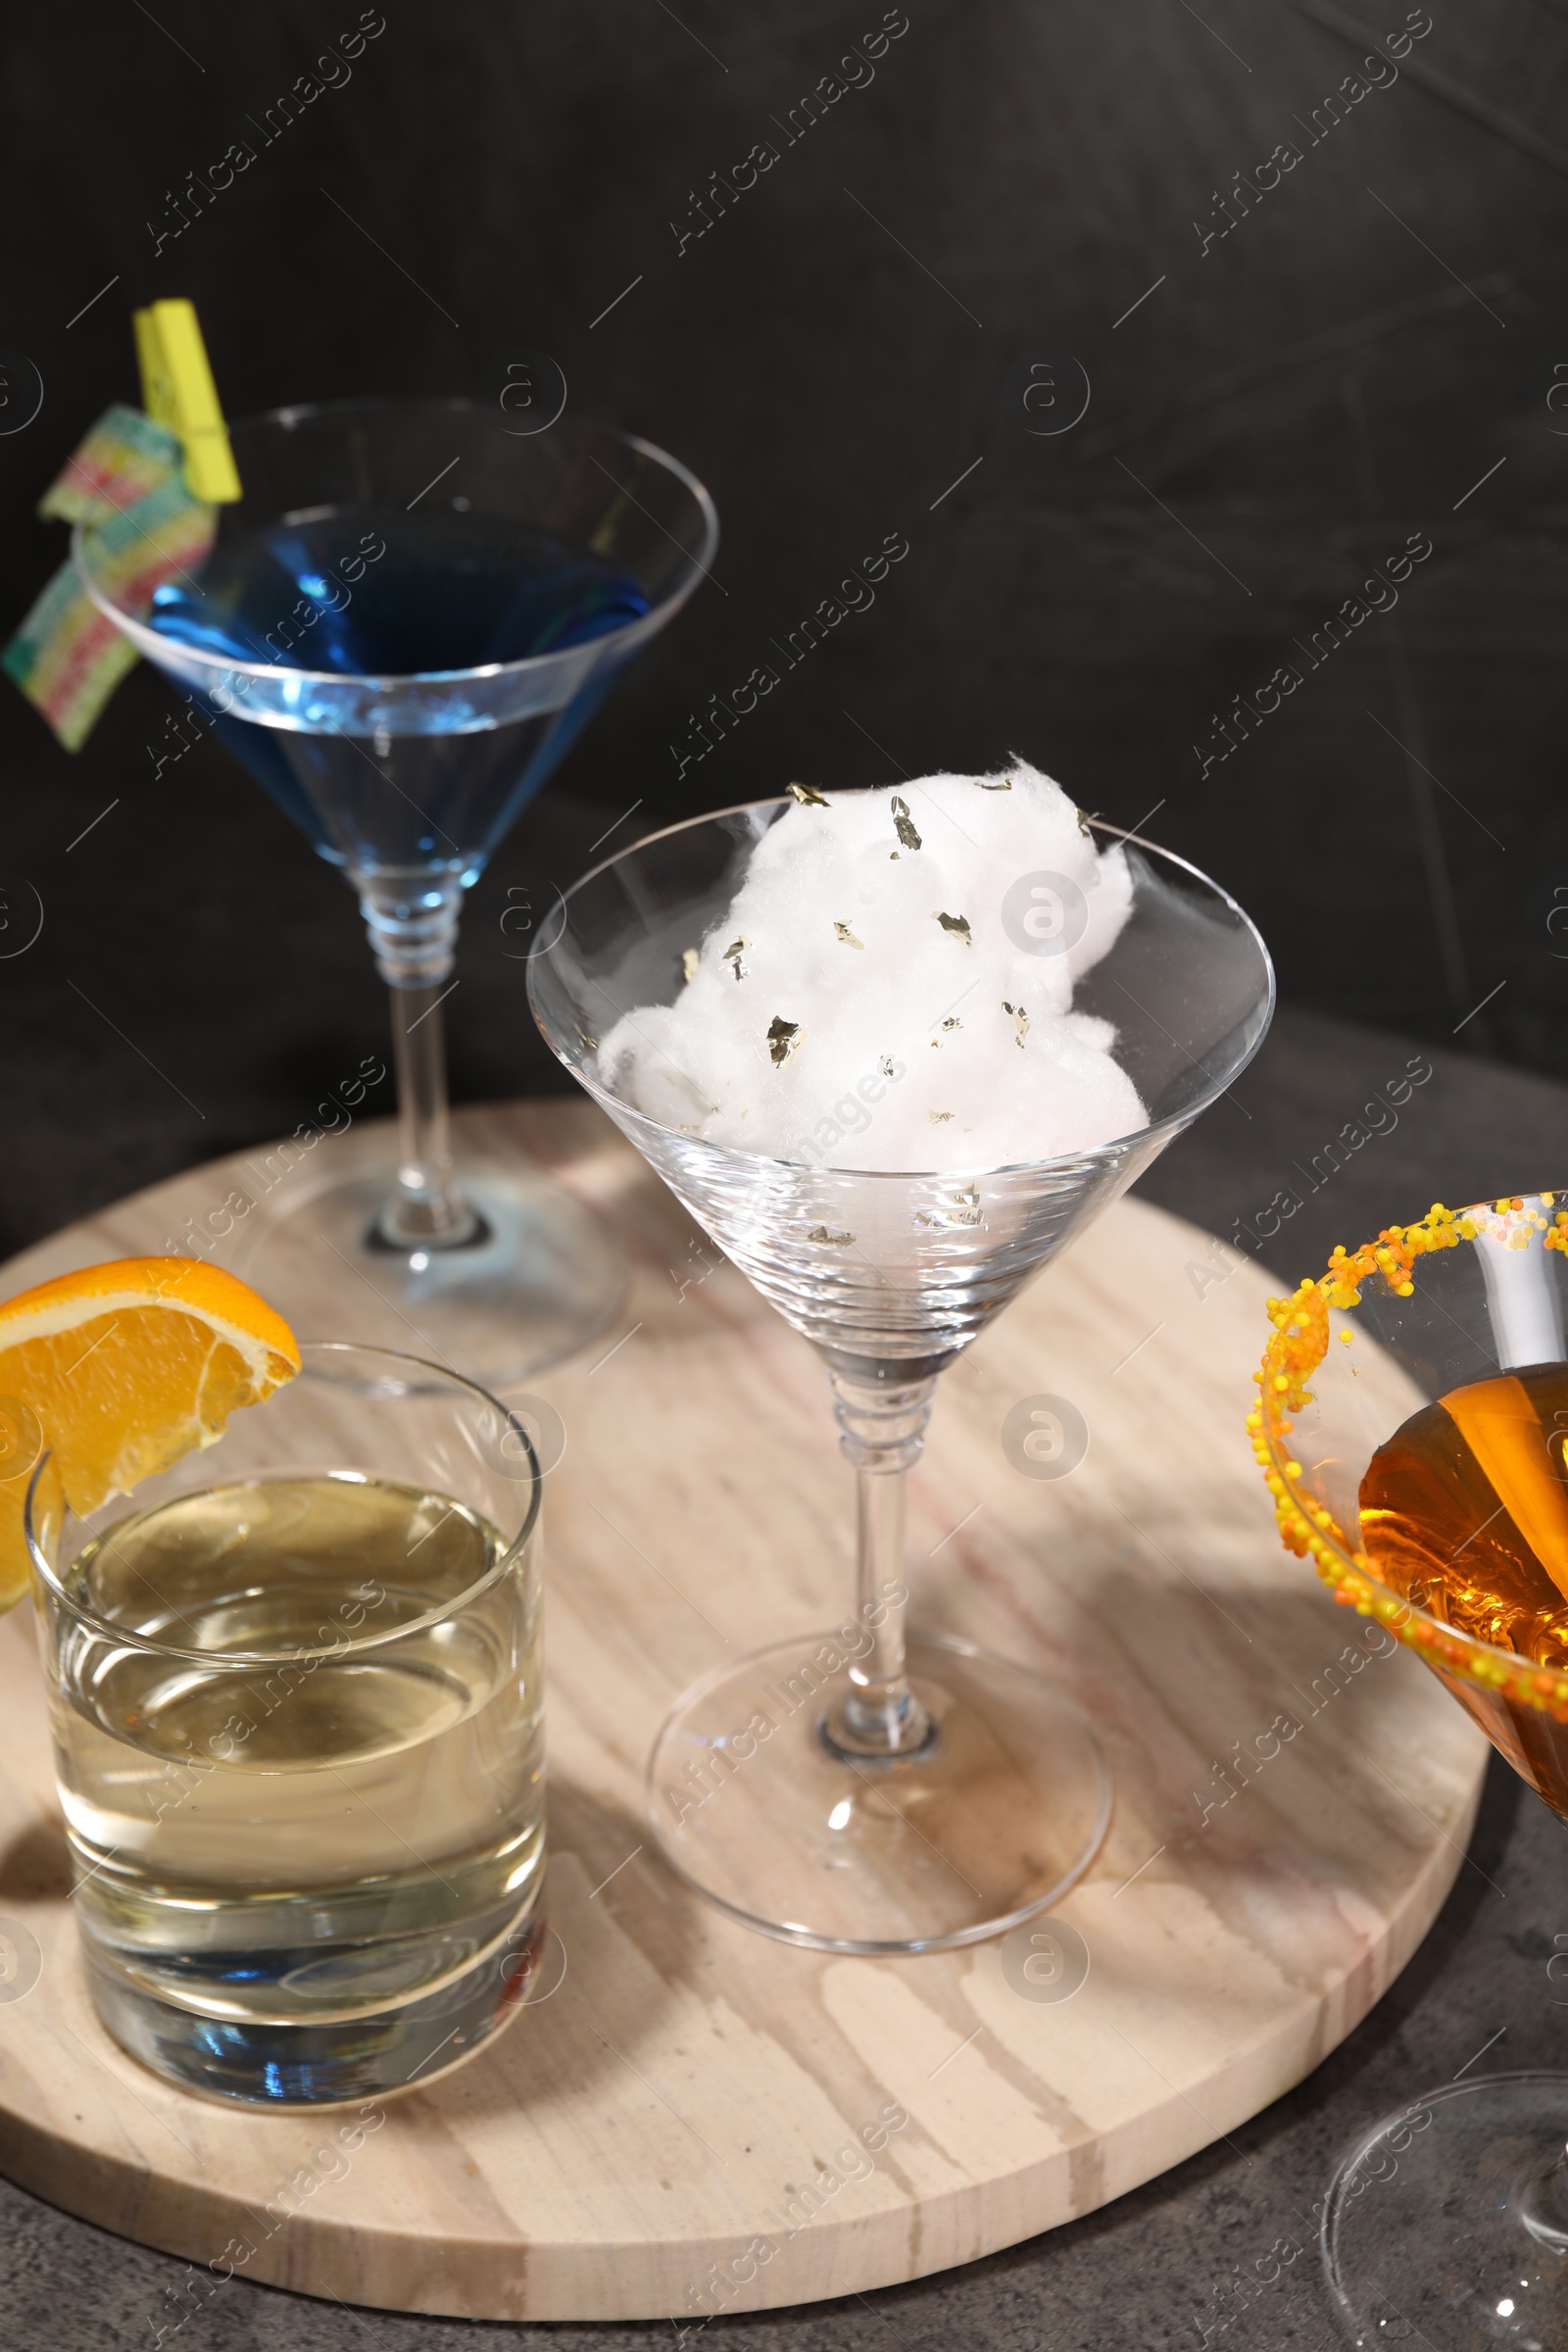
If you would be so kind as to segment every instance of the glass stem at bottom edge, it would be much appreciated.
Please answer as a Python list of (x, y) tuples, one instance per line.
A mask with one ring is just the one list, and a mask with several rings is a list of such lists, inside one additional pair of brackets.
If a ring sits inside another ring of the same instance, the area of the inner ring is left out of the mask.
[(874, 1385), (852, 1381), (835, 1368), (830, 1375), (843, 1450), (856, 1469), (858, 1489), (857, 1601), (848, 1687), (821, 1727), (825, 1744), (848, 1759), (870, 1762), (909, 1757), (932, 1746), (937, 1731), (927, 1709), (910, 1689), (906, 1672), (905, 1624), (907, 1596), (904, 1566), (906, 1475), (921, 1453), (935, 1379)]

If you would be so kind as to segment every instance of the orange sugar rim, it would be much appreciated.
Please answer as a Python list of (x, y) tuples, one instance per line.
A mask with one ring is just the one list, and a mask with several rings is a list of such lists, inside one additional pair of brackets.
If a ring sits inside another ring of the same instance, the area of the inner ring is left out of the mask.
[(1410, 1226), (1391, 1226), (1350, 1253), (1337, 1245), (1324, 1275), (1303, 1280), (1291, 1297), (1267, 1301), (1274, 1332), (1254, 1379), (1261, 1395), (1246, 1420), (1254, 1452), (1272, 1495), (1282, 1541), (1295, 1555), (1309, 1558), (1339, 1603), (1375, 1618), (1432, 1664), (1568, 1724), (1568, 1672), (1552, 1670), (1457, 1631), (1381, 1583), (1366, 1553), (1340, 1528), (1331, 1511), (1299, 1484), (1303, 1473), (1288, 1443), (1295, 1416), (1312, 1399), (1307, 1383), (1328, 1354), (1330, 1308), (1355, 1308), (1363, 1283), (1380, 1278), (1395, 1297), (1413, 1296), (1418, 1259), (1478, 1236), (1477, 1212), (1505, 1218), (1514, 1232), (1542, 1232), (1544, 1247), (1568, 1252), (1568, 1208), (1557, 1208), (1553, 1193), (1544, 1191), (1451, 1212), (1440, 1202)]

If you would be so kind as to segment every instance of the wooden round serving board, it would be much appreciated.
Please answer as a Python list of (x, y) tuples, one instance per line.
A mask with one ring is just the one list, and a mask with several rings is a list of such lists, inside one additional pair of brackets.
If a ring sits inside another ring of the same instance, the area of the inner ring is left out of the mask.
[[(58, 2205), (205, 2268), (204, 2301), (231, 2264), (246, 2276), (367, 2306), (514, 2321), (702, 2317), (863, 2291), (961, 2263), (1093, 2210), (1240, 2125), (1309, 2072), (1370, 2009), (1425, 1935), (1458, 1869), (1486, 1760), (1483, 1740), (1422, 1666), (1325, 1595), (1306, 1567), (1282, 1552), (1242, 1427), (1264, 1333), (1264, 1279), (1185, 1224), (1133, 1200), (1115, 1206), (946, 1377), (910, 1505), (912, 1622), (974, 1640), (1071, 1680), (1103, 1740), (1117, 1792), (1106, 1845), (1055, 1917), (1073, 1976), (1029, 1935), (917, 1961), (832, 1957), (769, 1942), (708, 1911), (659, 1862), (643, 1814), (643, 1760), (675, 1695), (723, 1657), (841, 1619), (850, 1586), (853, 1498), (817, 1359), (728, 1267), (590, 1104), (547, 1102), (464, 1113), (461, 1144), (543, 1162), (620, 1230), (637, 1262), (625, 1315), (593, 1349), (528, 1384), (563, 1416), (567, 1446), (546, 1488), (551, 1992), (466, 2066), (377, 2110), (385, 2119), (345, 2155), (336, 2112), (268, 2116), (182, 2096), (139, 2069), (97, 2027), (78, 1964), (30, 1610), (0, 1627), (0, 2170)], [(10, 1262), (6, 1292), (75, 1264), (154, 1247), (247, 1180), (237, 1158), (142, 1194)], [(1020, 1475), (1001, 1446), (1008, 1407), (1040, 1393), (1071, 1398), (1092, 1432), (1082, 1467), (1054, 1483)], [(308, 1336), (391, 1337), (347, 1270), (335, 1294), (279, 1301)], [(367, 1124), (323, 1145), (343, 1172), (386, 1157), (388, 1132)]]

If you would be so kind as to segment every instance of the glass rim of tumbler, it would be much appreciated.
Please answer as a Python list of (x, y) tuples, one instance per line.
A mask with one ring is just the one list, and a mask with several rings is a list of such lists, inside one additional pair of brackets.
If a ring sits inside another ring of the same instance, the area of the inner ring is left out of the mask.
[[(279, 677), (317, 685), (367, 685), (462, 684), (538, 672), (583, 655), (584, 645), (463, 668), (422, 671), (352, 671), (309, 669), (278, 662), (251, 662), (180, 644), (181, 662), (222, 676)], [(662, 622), (673, 618), (710, 564), (720, 537), (717, 511), (710, 494), (691, 469), (656, 443), (623, 428), (588, 419), (563, 419), (534, 437), (542, 441), (564, 421), (569, 431), (600, 434), (649, 458), (680, 481), (694, 499), (704, 525), (700, 549), (686, 558), (686, 570), (648, 611), (588, 643), (597, 654), (623, 646), (657, 616)], [(230, 437), (239, 438), (251, 427), (269, 425), (290, 428), (305, 420), (380, 411), (459, 411), (481, 416), (489, 415), (489, 404), (466, 395), (357, 395), (326, 401), (287, 404), (231, 420)], [(93, 578), (83, 554), (94, 532), (125, 510), (81, 520), (73, 525), (69, 554), (76, 580), (96, 610), (157, 666), (172, 643), (118, 601)]]
[[(1253, 1059), (1269, 1030), (1277, 1002), (1277, 979), (1272, 958), (1256, 924), (1230, 893), (1191, 861), (1136, 833), (1096, 816), (1087, 820), (1095, 831), (1139, 849), (1192, 877), (1235, 915), (1258, 952), (1264, 978), (1262, 1027), (1233, 1071), (1209, 1086), (1192, 1105), (1095, 1145), (1044, 1158), (963, 1166), (956, 1169), (851, 1169), (828, 1161), (808, 1173), (875, 1182), (954, 1182), (997, 1176), (1040, 1174), (1122, 1150), (1152, 1137), (1195, 1123), (1237, 1080)], [(553, 1053), (596, 1101), (613, 1103), (629, 1117), (667, 1135), (681, 1131), (624, 1101), (573, 1059), (539, 1004), (533, 965), (547, 960), (564, 933), (564, 923), (547, 948), (540, 933), (526, 959), (529, 1009)], [(672, 836), (732, 817), (791, 805), (786, 793), (705, 812), (649, 833), (579, 877), (559, 899), (563, 909), (576, 893), (632, 857)], [(683, 1144), (725, 1159), (800, 1169), (808, 1163), (696, 1136), (682, 1136)], [(845, 797), (867, 793), (876, 787), (842, 787)]]
[[(173, 1661), (202, 1664), (206, 1669), (237, 1669), (338, 1658), (390, 1646), (449, 1619), (471, 1604), (519, 1563), (538, 1525), (544, 1477), (529, 1433), (512, 1409), (474, 1380), (407, 1351), (343, 1341), (299, 1342), (302, 1364), (296, 1379), (306, 1378), (313, 1357), (336, 1355), (368, 1356), (408, 1366), (444, 1386), (467, 1392), (519, 1437), (529, 1466), (529, 1501), (518, 1530), (475, 1582), (435, 1607), (389, 1630), (322, 1644), (270, 1650), (189, 1647), (142, 1634), (87, 1608), (67, 1587), (42, 1549), (33, 1514), (39, 1482), (53, 1449), (43, 1449), (29, 1476), (24, 1506), (24, 1534), (32, 1569), (50, 1594), (79, 1624), (120, 1645)], [(378, 1402), (431, 1396), (430, 1379), (380, 1392)], [(288, 1472), (285, 1464), (279, 1472), (261, 1471), (228, 1483), (268, 1483)], [(168, 1467), (206, 1458), (213, 1448), (200, 1448)], [(126, 1502), (126, 1516), (136, 1516), (135, 1496), (106, 1497)], [(72, 1518), (86, 1526), (66, 1504), (61, 1529)], [(267, 1400), (243, 1411), (267, 1411)], [(346, 1384), (369, 1389), (368, 1382)]]

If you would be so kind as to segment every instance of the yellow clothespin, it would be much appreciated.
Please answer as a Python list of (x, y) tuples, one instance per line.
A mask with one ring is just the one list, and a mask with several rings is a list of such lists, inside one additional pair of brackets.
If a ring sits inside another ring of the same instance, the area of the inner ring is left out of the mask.
[(185, 480), (193, 496), (205, 504), (233, 503), (243, 495), (194, 306), (186, 299), (167, 299), (132, 314), (145, 411), (154, 420), (175, 434), (183, 445)]

